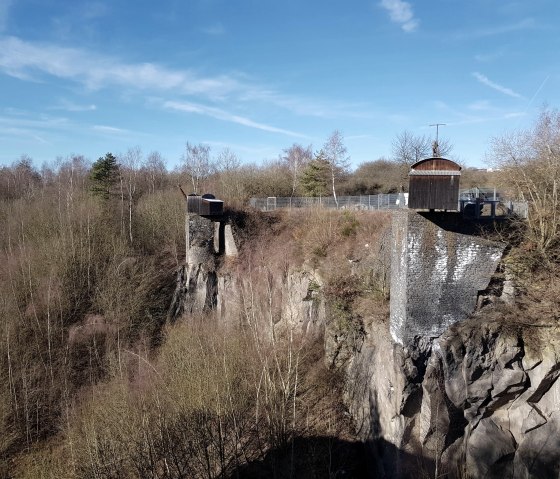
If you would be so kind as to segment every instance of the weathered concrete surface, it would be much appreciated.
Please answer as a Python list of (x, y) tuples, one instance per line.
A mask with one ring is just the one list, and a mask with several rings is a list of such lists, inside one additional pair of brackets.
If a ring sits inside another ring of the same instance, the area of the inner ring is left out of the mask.
[(227, 223), (224, 227), (224, 232), (225, 254), (228, 257), (237, 257), (239, 253), (238, 254), (238, 249), (236, 243), (232, 230), (232, 226)]
[(479, 291), (486, 289), (501, 257), (505, 245), (485, 240), (478, 237), (445, 231), (415, 212), (403, 210), (394, 212), (392, 227), (393, 236), (391, 270), (391, 304), (390, 330), (394, 341), (407, 346), (417, 336), (437, 337), (451, 325), (468, 317), (475, 309)]
[(178, 270), (176, 288), (171, 304), (168, 315), (170, 319), (174, 320), (184, 313), (201, 313), (215, 308), (217, 299), (218, 290), (217, 267), (215, 249), (219, 236), (214, 221), (197, 215), (189, 215), (187, 219), (188, 223), (188, 228), (185, 265)]

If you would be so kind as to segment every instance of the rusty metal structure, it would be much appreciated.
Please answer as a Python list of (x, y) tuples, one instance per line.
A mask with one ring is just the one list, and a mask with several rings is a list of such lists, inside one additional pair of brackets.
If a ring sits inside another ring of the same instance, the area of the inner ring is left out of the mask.
[(187, 212), (193, 214), (197, 214), (201, 216), (218, 216), (223, 214), (223, 201), (215, 198), (214, 195), (209, 194), (205, 194), (201, 196), (194, 194), (187, 195)]
[(450, 160), (439, 157), (434, 157), (422, 160), (412, 165), (409, 175), (409, 192), (408, 207), (414, 209), (457, 211), (459, 208), (459, 183), (461, 172), (461, 166)]

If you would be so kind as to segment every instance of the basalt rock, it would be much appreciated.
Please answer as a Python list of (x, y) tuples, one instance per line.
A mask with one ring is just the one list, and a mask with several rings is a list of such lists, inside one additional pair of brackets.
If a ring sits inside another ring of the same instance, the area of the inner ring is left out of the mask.
[[(486, 320), (480, 314), (473, 319), (454, 325), (428, 347), (419, 345), (403, 348), (397, 344), (391, 352), (378, 330), (372, 331), (365, 350), (366, 357), (356, 357), (348, 371), (355, 380), (349, 382), (348, 401), (365, 440), (375, 445), (390, 442), (393, 446), (385, 450), (373, 447), (382, 467), (377, 471), (383, 477), (406, 478), (420, 477), (420, 473), (430, 477), (465, 478), (533, 478), (558, 477), (560, 470), (560, 412), (558, 408), (560, 396), (560, 327), (552, 324), (518, 325)], [(378, 366), (383, 355), (383, 368)], [(361, 360), (371, 361), (370, 367)]]

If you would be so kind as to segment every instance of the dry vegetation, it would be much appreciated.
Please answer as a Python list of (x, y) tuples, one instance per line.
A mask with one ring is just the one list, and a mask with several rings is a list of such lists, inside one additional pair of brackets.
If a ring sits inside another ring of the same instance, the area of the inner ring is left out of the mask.
[[(139, 151), (131, 150), (122, 159), (114, 180), (92, 195), (90, 165), (78, 156), (36, 172), (27, 157), (0, 173), (0, 477), (42, 478), (317, 477), (361, 477), (359, 447), (353, 440), (352, 427), (340, 404), (341, 379), (333, 366), (343, 364), (361, 343), (367, 321), (386, 316), (388, 293), (387, 215), (313, 209), (264, 215), (249, 211), (229, 212), (242, 246), (240, 260), (224, 263), (222, 273), (239, 279), (237, 293), (238, 309), (219, 326), (212, 316), (187, 318), (173, 325), (165, 323), (175, 274), (184, 254), (184, 212), (180, 195), (169, 185), (186, 182), (179, 172), (169, 173), (155, 152), (140, 166)], [(512, 245), (507, 266), (523, 292), (508, 314), (520, 321), (556, 320), (560, 306), (558, 263), (558, 113), (545, 115), (534, 131), (529, 149), (507, 139), (497, 142), (496, 158), (519, 195), (532, 200), (532, 220), (504, 238)], [(242, 204), (250, 196), (305, 194), (298, 179), (311, 155), (294, 147), (282, 159), (263, 166), (242, 165), (227, 152), (220, 155), (219, 169), (196, 165), (196, 188), (215, 193), (231, 205)], [(306, 338), (286, 320), (285, 306), (290, 297), (289, 283), (297, 273), (308, 278), (306, 296), (324, 300), (329, 342), (314, 334)], [(338, 194), (370, 194), (400, 190), (403, 169), (396, 163), (382, 160), (362, 165), (355, 175), (338, 171)], [(473, 171), (470, 183), (482, 181)]]
[[(271, 337), (268, 318), (275, 324), (282, 305), (282, 274), (295, 269), (314, 271), (322, 285), (335, 285), (344, 275), (356, 275), (358, 285), (351, 298), (386, 295), (386, 284), (377, 290), (378, 278), (366, 277), (358, 271), (385, 225), (385, 218), (314, 210), (266, 218), (251, 212), (231, 214), (244, 224), (245, 242), (269, 247), (244, 249), (242, 260), (226, 266), (235, 274), (249, 273), (253, 289), (241, 291), (245, 304), (242, 316), (230, 321), (229, 329), (216, 327), (211, 318), (187, 318), (174, 325), (165, 324), (176, 267), (181, 263), (184, 247), (184, 213), (180, 195), (168, 186), (168, 176), (156, 179), (147, 169), (121, 175), (124, 181), (137, 183), (121, 189), (117, 180), (103, 196), (92, 194), (87, 164), (77, 157), (40, 176), (28, 162), (1, 170), (0, 231), (0, 298), (0, 477), (58, 477), (257, 477), (330, 476), (343, 469), (358, 477), (360, 446), (353, 442), (352, 429), (339, 400), (341, 380), (324, 364), (322, 343), (285, 330)], [(333, 298), (339, 293), (325, 287), (326, 294)]]

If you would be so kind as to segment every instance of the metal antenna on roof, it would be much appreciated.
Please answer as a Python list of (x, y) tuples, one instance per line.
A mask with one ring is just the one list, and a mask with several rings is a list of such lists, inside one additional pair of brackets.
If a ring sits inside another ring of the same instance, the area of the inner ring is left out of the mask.
[(444, 126), (447, 124), (437, 123), (435, 124), (431, 124), (428, 126), (435, 126), (436, 128), (436, 139), (432, 145), (433, 157), (439, 157), (440, 155), (438, 139), (439, 135), (439, 126)]

